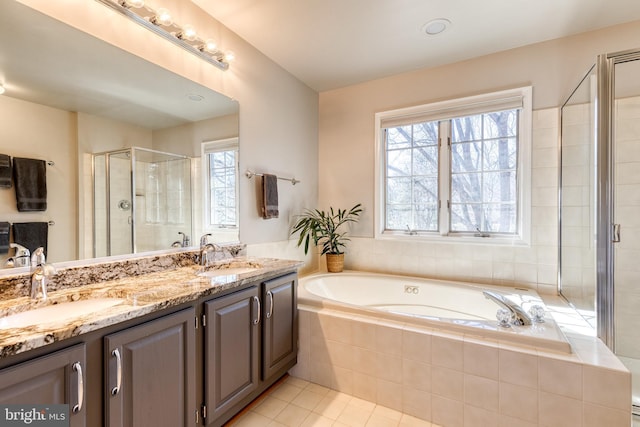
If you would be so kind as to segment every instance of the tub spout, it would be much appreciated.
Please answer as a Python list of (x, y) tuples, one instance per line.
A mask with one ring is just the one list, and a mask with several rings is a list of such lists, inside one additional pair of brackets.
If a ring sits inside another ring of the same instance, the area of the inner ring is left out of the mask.
[(532, 321), (530, 317), (521, 306), (508, 299), (506, 296), (498, 292), (485, 290), (483, 294), (486, 298), (491, 300), (503, 308), (510, 311), (514, 315), (515, 319), (513, 323), (516, 325), (531, 325)]

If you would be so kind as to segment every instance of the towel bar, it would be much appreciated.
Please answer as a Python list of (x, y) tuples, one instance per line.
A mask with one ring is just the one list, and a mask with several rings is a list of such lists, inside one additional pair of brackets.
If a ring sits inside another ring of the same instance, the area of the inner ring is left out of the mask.
[[(260, 173), (256, 173), (252, 171), (248, 170), (245, 172), (245, 176), (249, 179), (250, 179), (255, 176), (262, 176), (265, 174)], [(277, 179), (291, 182), (292, 185), (296, 185), (296, 184), (301, 182), (301, 181), (294, 178), (289, 178), (277, 177)]]

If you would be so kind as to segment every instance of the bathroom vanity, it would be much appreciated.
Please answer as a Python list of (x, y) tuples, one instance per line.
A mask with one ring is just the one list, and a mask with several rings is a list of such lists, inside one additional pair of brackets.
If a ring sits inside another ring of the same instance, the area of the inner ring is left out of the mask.
[(203, 273), (197, 265), (188, 265), (51, 291), (47, 306), (74, 307), (73, 303), (91, 300), (109, 302), (106, 306), (84, 314), (61, 314), (62, 322), (53, 316), (37, 324), (8, 327), (1, 322), (9, 313), (31, 303), (26, 296), (0, 300), (0, 404), (69, 403), (70, 426), (220, 426), (286, 373), (296, 362), (298, 340), (296, 294), (298, 261), (240, 257), (215, 263)]

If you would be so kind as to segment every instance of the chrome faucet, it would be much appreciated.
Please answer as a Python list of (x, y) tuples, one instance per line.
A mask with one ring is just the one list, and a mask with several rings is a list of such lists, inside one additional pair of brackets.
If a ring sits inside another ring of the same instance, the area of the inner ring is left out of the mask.
[(201, 248), (200, 255), (200, 264), (202, 267), (206, 267), (209, 263), (209, 255), (214, 252), (215, 252), (216, 248), (215, 244), (207, 243)]
[(13, 257), (13, 267), (24, 267), (29, 266), (30, 260), (31, 255), (29, 249), (19, 244), (15, 243), (10, 243), (10, 247), (15, 248), (15, 253)]
[(31, 270), (32, 274), (31, 279), (31, 299), (38, 299), (39, 294), (42, 301), (46, 301), (47, 297), (47, 284), (50, 277), (56, 274), (56, 270), (54, 266), (46, 263), (44, 250), (41, 246), (35, 250), (31, 256)]
[(531, 325), (532, 323), (531, 318), (521, 306), (512, 301), (504, 295), (498, 292), (485, 290), (483, 294), (486, 298), (491, 300), (503, 308), (511, 312), (515, 320), (514, 319), (512, 323), (515, 325)]
[(188, 247), (191, 245), (189, 236), (185, 233), (181, 232), (178, 232), (179, 235), (182, 235), (182, 247)]
[(212, 236), (211, 235), (211, 233), (205, 233), (207, 234), (203, 234), (200, 239), (200, 248), (202, 249), (208, 242), (208, 237)]

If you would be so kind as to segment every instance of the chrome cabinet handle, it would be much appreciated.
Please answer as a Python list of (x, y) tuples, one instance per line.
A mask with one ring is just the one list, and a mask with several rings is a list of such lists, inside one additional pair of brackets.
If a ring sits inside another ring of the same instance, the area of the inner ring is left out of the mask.
[(261, 316), (261, 306), (259, 298), (256, 296), (252, 296), (253, 300), (257, 303), (257, 315), (255, 319), (253, 320), (253, 324), (255, 325), (259, 324)]
[(274, 302), (274, 298), (273, 294), (270, 290), (268, 291), (267, 292), (267, 297), (269, 297), (269, 303), (270, 301), (269, 308), (269, 309), (266, 315), (267, 320), (268, 319), (271, 318), (272, 314), (273, 314)]
[(77, 385), (78, 389), (77, 394), (77, 403), (72, 409), (72, 413), (77, 413), (81, 411), (83, 406), (84, 396), (84, 381), (82, 367), (80, 362), (75, 362), (72, 366), (73, 370), (77, 372)]
[(118, 394), (121, 388), (122, 376), (122, 362), (120, 353), (117, 348), (112, 351), (112, 356), (116, 357), (116, 386), (111, 389), (111, 395), (114, 396)]

